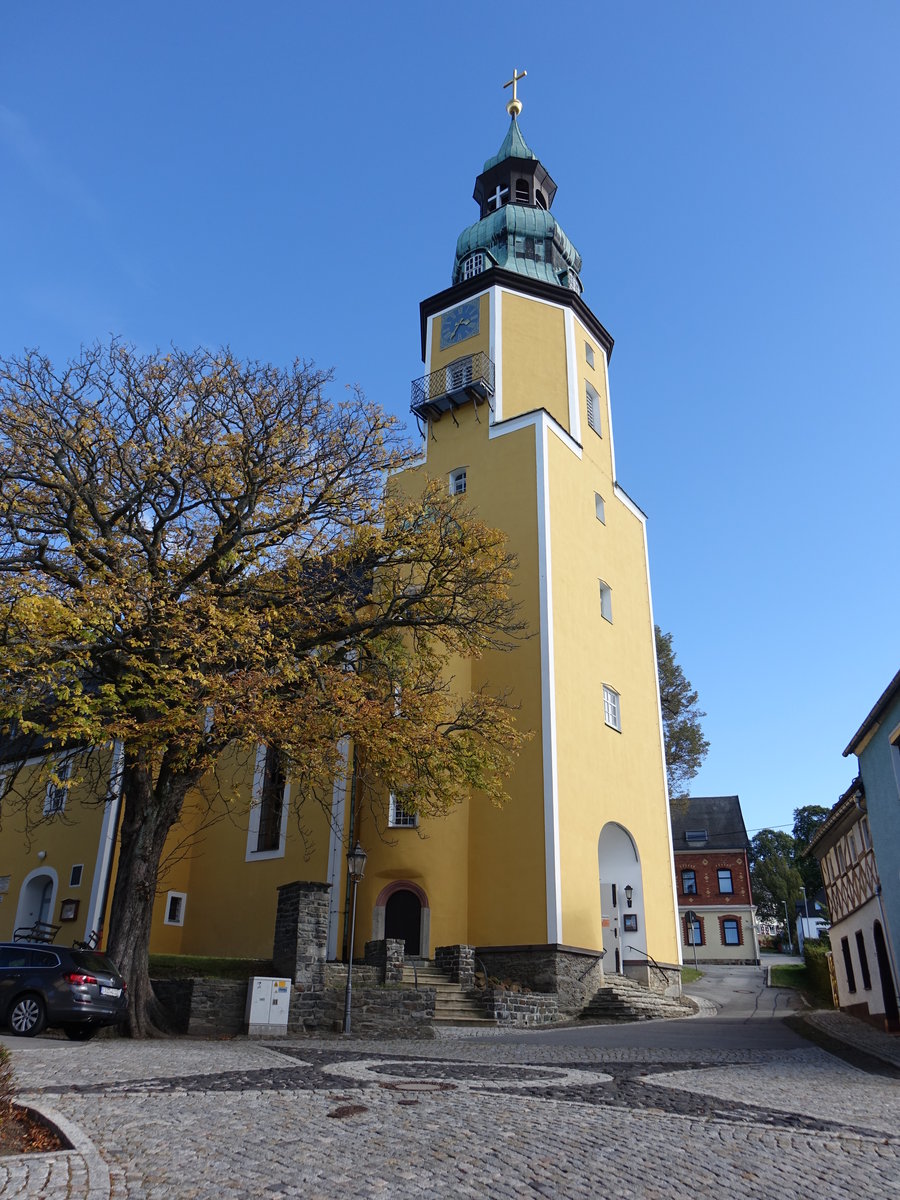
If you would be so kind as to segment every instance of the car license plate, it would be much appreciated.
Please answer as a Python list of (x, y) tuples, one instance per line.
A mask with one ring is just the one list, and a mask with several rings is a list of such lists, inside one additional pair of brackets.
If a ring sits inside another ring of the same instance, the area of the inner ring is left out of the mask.
[(101, 986), (100, 993), (102, 996), (115, 997), (119, 997), (121, 994), (121, 989), (111, 987)]

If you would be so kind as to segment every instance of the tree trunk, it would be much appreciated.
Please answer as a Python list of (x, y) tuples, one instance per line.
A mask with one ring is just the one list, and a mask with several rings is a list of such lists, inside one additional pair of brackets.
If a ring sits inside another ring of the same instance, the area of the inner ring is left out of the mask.
[(180, 814), (185, 794), (194, 781), (193, 775), (160, 773), (155, 786), (150, 769), (142, 759), (131, 759), (126, 755), (123, 773), (123, 817), (120, 828), (119, 855), (111, 909), (107, 951), (127, 983), (129, 1002), (127, 1019), (122, 1028), (128, 1036), (140, 1038), (164, 1035), (172, 1032), (171, 1018), (156, 997), (150, 983), (148, 960), (153, 906), (156, 894), (159, 865), (167, 836)]

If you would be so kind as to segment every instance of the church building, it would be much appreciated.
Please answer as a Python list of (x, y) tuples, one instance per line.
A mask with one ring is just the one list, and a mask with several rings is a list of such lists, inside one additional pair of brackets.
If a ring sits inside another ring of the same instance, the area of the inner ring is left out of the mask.
[[(457, 237), (450, 287), (428, 296), (419, 307), (424, 374), (413, 382), (411, 410), (423, 436), (422, 458), (393, 477), (388, 485), (414, 493), (436, 477), (473, 507), (482, 521), (505, 532), (518, 563), (514, 590), (530, 634), (512, 651), (456, 663), (454, 686), (509, 693), (522, 728), (531, 732), (508, 782), (509, 802), (500, 810), (475, 795), (442, 819), (419, 820), (386, 797), (389, 829), (376, 829), (372, 814), (352, 803), (352, 788), (335, 785), (330, 822), (321, 815), (301, 838), (289, 816), (291, 784), (271, 768), (265, 749), (227, 766), (246, 798), (245, 815), (216, 823), (190, 844), (191, 802), (170, 841), (188, 849), (170, 855), (155, 908), (152, 951), (267, 958), (271, 953), (278, 886), (299, 879), (331, 884), (327, 957), (341, 960), (348, 950), (347, 848), (361, 841), (369, 857), (358, 891), (355, 955), (371, 940), (402, 937), (410, 956), (433, 957), (437, 946), (472, 945), (486, 973), (570, 995), (574, 1006), (603, 973), (625, 973), (657, 989), (677, 986), (680, 949), (644, 513), (617, 482), (609, 377), (613, 339), (583, 298), (582, 258), (552, 213), (558, 186), (522, 136), (516, 74), (512, 81), (508, 132), (475, 181), (476, 220)], [(0, 871), (0, 940), (34, 919), (69, 922), (63, 936), (85, 937), (101, 924), (114, 870), (117, 821), (114, 755), (108, 767), (108, 803), (57, 782), (48, 785), (45, 830), (16, 850), (7, 829)]]

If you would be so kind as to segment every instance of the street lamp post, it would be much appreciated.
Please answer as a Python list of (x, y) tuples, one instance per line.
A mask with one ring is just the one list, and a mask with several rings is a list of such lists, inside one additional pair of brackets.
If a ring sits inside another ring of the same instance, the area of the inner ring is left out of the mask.
[(698, 971), (697, 958), (697, 932), (699, 928), (699, 919), (696, 913), (692, 910), (688, 910), (685, 916), (691, 932), (691, 942), (693, 949), (694, 969)]
[(785, 910), (786, 924), (786, 930), (788, 935), (789, 947), (788, 953), (793, 956), (793, 944), (788, 911), (787, 902), (783, 900), (783, 905)]
[(355, 933), (356, 908), (358, 883), (362, 880), (367, 858), (367, 854), (358, 841), (355, 848), (347, 853), (348, 872), (352, 885), (352, 901), (349, 948), (348, 953), (348, 966), (342, 1034), (349, 1034), (351, 1030), (352, 972)]

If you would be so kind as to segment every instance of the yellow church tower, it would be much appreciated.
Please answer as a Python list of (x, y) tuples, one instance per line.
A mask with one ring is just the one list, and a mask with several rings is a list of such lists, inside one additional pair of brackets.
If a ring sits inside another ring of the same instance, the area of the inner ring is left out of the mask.
[(468, 687), (508, 691), (520, 707), (520, 724), (535, 735), (524, 747), (509, 785), (511, 800), (501, 811), (474, 797), (446, 819), (416, 823), (392, 804), (389, 840), (368, 839), (369, 863), (360, 892), (360, 914), (372, 911), (371, 935), (364, 917), (357, 938), (404, 937), (408, 953), (430, 956), (439, 945), (471, 944), (489, 973), (566, 992), (565, 979), (614, 971), (628, 973), (656, 989), (676, 985), (679, 944), (644, 514), (616, 481), (608, 369), (613, 339), (582, 298), (581, 257), (551, 212), (557, 186), (521, 135), (517, 72), (513, 75), (507, 136), (474, 183), (480, 217), (458, 237), (451, 286), (421, 303), (421, 338), (426, 374), (412, 384), (412, 410), (424, 435), (423, 458), (397, 481), (410, 490), (437, 476), (487, 523), (505, 531), (518, 562), (516, 594), (532, 635), (509, 654), (494, 653), (462, 666)]

